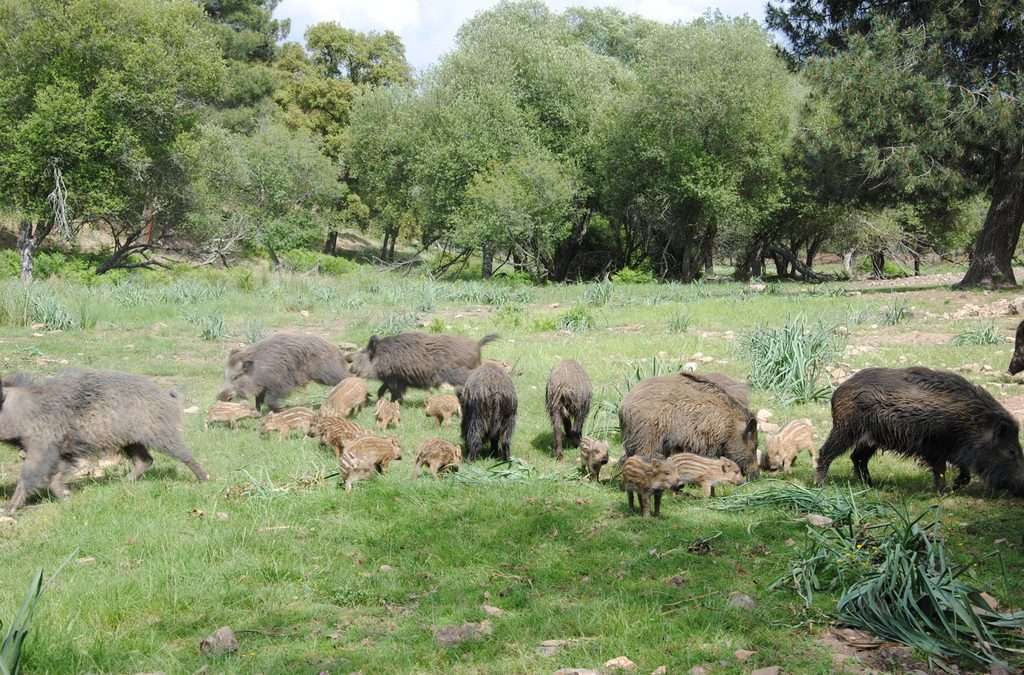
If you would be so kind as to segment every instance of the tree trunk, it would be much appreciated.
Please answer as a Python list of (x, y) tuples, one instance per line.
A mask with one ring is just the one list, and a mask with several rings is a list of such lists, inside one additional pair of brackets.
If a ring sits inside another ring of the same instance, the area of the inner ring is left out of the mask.
[(776, 274), (779, 279), (784, 279), (789, 277), (789, 265), (787, 259), (778, 254), (772, 253), (770, 257), (773, 259), (776, 270)]
[(814, 236), (807, 245), (805, 263), (808, 269), (813, 269), (814, 261), (823, 242), (824, 238), (818, 236)]
[(489, 244), (485, 244), (482, 248), (481, 276), (485, 279), (490, 279), (493, 274), (493, 260), (494, 254), (493, 249)]
[(851, 249), (844, 252), (843, 257), (843, 272), (848, 279), (852, 279), (854, 275), (854, 262), (856, 254), (856, 249)]
[(705, 276), (710, 277), (714, 276), (714, 263), (713, 258), (715, 237), (709, 234), (702, 243), (703, 272)]
[(1012, 265), (1012, 259), (1018, 243), (1024, 216), (1024, 159), (1018, 150), (1012, 157), (1005, 158), (993, 181), (991, 202), (983, 227), (976, 240), (969, 268), (964, 277), (955, 287), (959, 288), (982, 286), (988, 288), (1017, 287)]
[(382, 243), (380, 257), (381, 259), (386, 261), (388, 259), (389, 241), (391, 236), (391, 232), (390, 228), (384, 229), (384, 237)]
[(920, 276), (921, 254), (915, 250), (911, 252), (913, 262), (914, 272), (914, 276)]
[(397, 239), (398, 230), (396, 230), (392, 235), (388, 251), (389, 260), (394, 262), (395, 258), (395, 250)]
[(885, 273), (884, 269), (885, 267), (885, 256), (884, 251), (876, 251), (871, 256), (872, 274), (872, 278), (877, 279), (884, 279)]
[(26, 220), (21, 222), (19, 229), (17, 244), (21, 259), (20, 277), (22, 282), (29, 283), (33, 281), (34, 259), (34, 254), (37, 247), (34, 234), (34, 228), (32, 223)]
[(337, 250), (338, 231), (334, 230), (329, 231), (329, 232), (323, 248), (323, 254), (335, 255)]

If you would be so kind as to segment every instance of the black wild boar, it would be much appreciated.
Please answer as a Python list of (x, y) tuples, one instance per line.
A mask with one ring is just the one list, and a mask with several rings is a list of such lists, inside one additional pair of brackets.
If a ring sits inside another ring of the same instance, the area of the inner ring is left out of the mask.
[(569, 447), (579, 447), (585, 422), (591, 406), (592, 390), (591, 380), (581, 365), (577, 361), (568, 359), (560, 362), (551, 370), (546, 388), (546, 409), (552, 425), (554, 438), (554, 456), (561, 461), (563, 454), (563, 443), (567, 442)]
[(1018, 326), (1016, 330), (1014, 351), (1008, 369), (1009, 375), (1015, 375), (1024, 369), (1024, 320)]
[(818, 454), (816, 480), (819, 485), (824, 484), (831, 463), (850, 448), (854, 448), (851, 458), (858, 478), (871, 485), (868, 462), (878, 449), (886, 449), (918, 459), (932, 469), (935, 489), (941, 493), (945, 488), (945, 471), (948, 463), (960, 469), (953, 486), (962, 487), (970, 482), (972, 473), (978, 475), (993, 489), (1006, 489), (1019, 496), (1024, 496), (1024, 458), (1019, 440), (1019, 427), (1015, 418), (984, 389), (953, 373), (917, 367), (898, 369), (872, 368), (861, 370), (845, 381), (835, 390), (831, 401), (833, 428)]
[(507, 461), (510, 457), (510, 446), (515, 427), (518, 401), (512, 378), (502, 368), (489, 364), (485, 364), (471, 371), (458, 396), (462, 411), (461, 426), (461, 435), (466, 448), (466, 460), (475, 462), (485, 442), (489, 442), (492, 456), (496, 455)]
[(70, 370), (50, 378), (35, 378), (21, 373), (8, 376), (0, 380), (0, 440), (19, 445), (26, 453), (17, 487), (6, 509), (12, 513), (24, 504), (27, 498), (40, 489), (48, 487), (55, 496), (63, 498), (68, 495), (63, 475), (77, 460), (122, 451), (134, 461), (134, 468), (128, 480), (138, 480), (154, 463), (149, 451), (161, 452), (181, 461), (203, 482), (209, 478), (185, 444), (182, 431), (182, 409), (177, 392), (146, 378), (124, 373)]
[(626, 457), (638, 454), (649, 457), (656, 453), (665, 457), (678, 452), (688, 452), (709, 457), (725, 457), (735, 462), (748, 479), (756, 478), (759, 472), (756, 455), (758, 438), (756, 418), (746, 407), (719, 385), (704, 377), (685, 372), (643, 380), (633, 387), (623, 399), (619, 412), (620, 425)]
[(218, 396), (218, 400), (227, 401), (255, 397), (256, 410), (261, 410), (265, 402), (272, 411), (280, 410), (283, 402), (290, 392), (313, 381), (326, 386), (334, 386), (349, 375), (344, 355), (338, 347), (317, 336), (285, 332), (278, 332), (246, 348), (231, 350), (225, 371), (225, 387)]
[(470, 373), (481, 364), (481, 347), (497, 339), (497, 335), (488, 335), (479, 341), (460, 336), (427, 334), (416, 332), (410, 332), (386, 337), (372, 336), (365, 349), (350, 355), (349, 362), (354, 375), (380, 380), (382, 384), (378, 391), (378, 398), (389, 392), (391, 400), (400, 401), (408, 388), (431, 389), (446, 384), (457, 386), (465, 384)]

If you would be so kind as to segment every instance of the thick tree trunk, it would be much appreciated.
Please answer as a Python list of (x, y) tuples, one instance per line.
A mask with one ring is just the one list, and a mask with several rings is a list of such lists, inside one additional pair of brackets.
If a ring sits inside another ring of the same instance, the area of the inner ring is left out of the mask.
[(389, 243), (391, 235), (391, 229), (385, 229), (381, 249), (380, 258), (386, 261), (388, 258)]
[(482, 248), (481, 276), (485, 279), (490, 279), (493, 274), (493, 260), (494, 254), (493, 249), (490, 245), (486, 244)]
[(779, 279), (784, 279), (789, 277), (789, 265), (787, 259), (775, 253), (772, 253), (770, 257), (772, 258), (776, 269), (776, 274)]
[(807, 245), (805, 263), (808, 268), (813, 268), (814, 261), (824, 240), (824, 237), (814, 236)]
[(703, 272), (705, 276), (710, 277), (714, 276), (714, 262), (713, 260), (714, 248), (715, 237), (710, 235), (705, 237), (704, 241), (702, 243), (702, 252)]
[(19, 228), (19, 232), (17, 244), (21, 259), (20, 276), (21, 280), (26, 283), (30, 283), (33, 279), (34, 263), (34, 254), (37, 247), (34, 234), (34, 228), (31, 222), (27, 221), (22, 221)]
[(956, 287), (961, 288), (979, 286), (992, 288), (1017, 286), (1012, 266), (1012, 259), (1018, 243), (1024, 218), (1024, 160), (1018, 151), (1014, 157), (1005, 159), (993, 182), (991, 203), (982, 229), (977, 238), (968, 271)]
[(334, 230), (329, 231), (329, 232), (323, 248), (323, 254), (334, 255), (336, 254), (337, 246), (338, 232)]

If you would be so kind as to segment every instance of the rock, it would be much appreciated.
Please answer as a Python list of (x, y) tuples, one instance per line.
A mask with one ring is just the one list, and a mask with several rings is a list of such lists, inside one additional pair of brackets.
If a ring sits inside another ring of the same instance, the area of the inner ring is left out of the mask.
[(780, 667), (776, 666), (771, 666), (769, 667), (761, 668), (751, 671), (750, 675), (779, 675), (782, 671)]
[(651, 675), (667, 675), (667, 667), (663, 665), (652, 671)]
[(200, 652), (206, 656), (217, 656), (238, 651), (239, 645), (234, 633), (230, 627), (225, 626), (220, 628), (215, 632), (201, 641), (200, 646)]
[[(695, 361), (688, 361), (683, 365), (682, 370), (688, 373), (693, 373), (697, 371), (698, 365)], [(1024, 373), (1024, 371), (1021, 372)]]
[(740, 592), (734, 592), (729, 595), (728, 606), (735, 609), (753, 610), (756, 606), (756, 601), (750, 596)]
[(572, 640), (562, 640), (557, 639), (553, 640), (546, 640), (540, 643), (536, 648), (536, 652), (543, 656), (553, 656), (563, 649), (572, 645), (576, 641)]
[(196, 406), (191, 406), (184, 409), (183, 413), (187, 415), (194, 415), (199, 413), (199, 408)]
[(737, 660), (742, 663), (750, 659), (750, 657), (756, 654), (756, 652), (747, 650), (739, 649), (734, 652), (734, 655)]
[(1010, 315), (1024, 315), (1024, 296), (1018, 296), (1010, 301), (1008, 311)]
[(379, 567), (379, 571), (385, 573), (387, 573), (392, 571), (395, 569), (391, 566), (386, 564), (384, 564)]
[(610, 670), (635, 671), (637, 667), (635, 663), (625, 656), (619, 656), (604, 663), (604, 667)]
[(709, 667), (703, 665), (699, 665), (691, 668), (688, 675), (709, 675), (710, 671)]
[(824, 528), (832, 527), (834, 520), (826, 516), (818, 514), (808, 514), (805, 518), (806, 522), (814, 527), (825, 529)]
[(490, 621), (486, 620), (478, 623), (467, 623), (457, 626), (446, 626), (435, 630), (434, 635), (436, 642), (440, 645), (445, 647), (454, 646), (466, 641), (477, 640), (491, 634), (492, 628)]
[(685, 577), (678, 575), (674, 575), (667, 580), (667, 585), (675, 587), (681, 587), (685, 585), (686, 581)]
[(999, 608), (999, 603), (997, 599), (991, 595), (986, 592), (982, 592), (980, 595), (981, 598), (992, 611), (997, 611)]
[(554, 672), (554, 675), (602, 675), (597, 671), (589, 669), (571, 668), (562, 668)]
[(486, 604), (482, 605), (482, 609), (487, 615), (497, 617), (504, 615), (505, 611), (497, 607)]

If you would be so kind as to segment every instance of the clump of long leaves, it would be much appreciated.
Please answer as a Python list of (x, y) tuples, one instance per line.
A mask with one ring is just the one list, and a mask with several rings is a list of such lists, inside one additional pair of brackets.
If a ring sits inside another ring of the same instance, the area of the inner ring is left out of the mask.
[(753, 508), (770, 508), (774, 510), (795, 513), (824, 515), (832, 519), (837, 526), (861, 522), (865, 517), (882, 513), (890, 508), (876, 501), (863, 499), (870, 490), (855, 490), (851, 487), (841, 491), (832, 491), (808, 487), (790, 482), (768, 479), (757, 482), (714, 501), (710, 508), (726, 511), (741, 511)]
[(41, 568), (35, 575), (20, 608), (14, 618), (0, 646), (0, 675), (17, 675), (20, 671), (22, 656), (22, 646), (27, 637), (32, 614), (42, 591), (43, 572)]
[(1005, 342), (1003, 335), (997, 328), (993, 322), (982, 326), (970, 328), (955, 336), (951, 341), (951, 345), (958, 346), (1000, 345)]
[(842, 346), (842, 341), (833, 328), (821, 322), (811, 324), (802, 316), (798, 315), (787, 320), (783, 327), (777, 328), (761, 327), (745, 335), (740, 342), (740, 351), (751, 361), (750, 383), (754, 387), (778, 394), (783, 404), (812, 402), (826, 398), (830, 393), (830, 388), (825, 379), (825, 367), (837, 358)]

